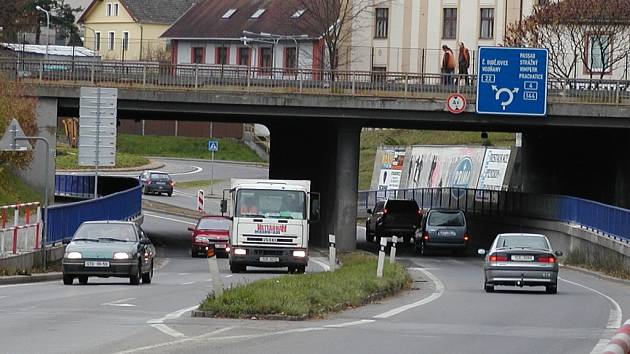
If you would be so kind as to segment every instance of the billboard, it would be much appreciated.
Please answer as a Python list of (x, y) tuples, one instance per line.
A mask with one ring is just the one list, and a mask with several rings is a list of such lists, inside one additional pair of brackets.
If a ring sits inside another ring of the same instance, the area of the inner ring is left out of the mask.
[(372, 189), (382, 190), (395, 189), (400, 188), (401, 176), (405, 161), (406, 149), (399, 147), (382, 147), (377, 150), (373, 176), (379, 177), (376, 180), (372, 179)]
[[(477, 186), (477, 189), (486, 190), (503, 190), (506, 188), (503, 188), (506, 174), (510, 159), (511, 151), (510, 149), (502, 149), (488, 148), (485, 154), (482, 168)], [(474, 198), (478, 201), (483, 201), (487, 202), (491, 200), (490, 195), (492, 195), (492, 202), (497, 202), (497, 195), (493, 194), (477, 192)]]

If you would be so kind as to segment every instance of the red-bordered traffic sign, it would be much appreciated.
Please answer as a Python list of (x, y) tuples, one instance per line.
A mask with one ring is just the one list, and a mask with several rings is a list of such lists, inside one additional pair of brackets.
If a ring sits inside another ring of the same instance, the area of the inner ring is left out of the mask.
[(454, 114), (458, 114), (462, 113), (465, 109), (467, 104), (465, 98), (462, 94), (458, 93), (452, 93), (448, 98), (446, 104), (448, 111)]

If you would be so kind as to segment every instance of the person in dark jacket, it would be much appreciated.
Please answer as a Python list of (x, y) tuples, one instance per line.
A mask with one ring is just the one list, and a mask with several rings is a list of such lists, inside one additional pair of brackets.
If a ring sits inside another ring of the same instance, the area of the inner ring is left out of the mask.
[(444, 53), (442, 62), (441, 71), (443, 75), (443, 81), (442, 79), (444, 85), (453, 85), (453, 75), (455, 68), (455, 59), (454, 54), (450, 48), (446, 45), (442, 45), (442, 49)]
[(458, 69), (459, 67), (460, 80), (465, 80), (465, 85), (469, 85), (470, 83), (468, 75), (468, 71), (470, 64), (470, 55), (469, 51), (465, 46), (463, 42), (460, 42), (459, 48)]

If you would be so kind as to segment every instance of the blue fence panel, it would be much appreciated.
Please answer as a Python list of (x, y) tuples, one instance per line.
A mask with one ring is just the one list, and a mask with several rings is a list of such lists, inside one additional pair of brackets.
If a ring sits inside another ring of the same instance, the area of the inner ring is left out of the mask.
[[(141, 215), (141, 187), (137, 179), (133, 178), (124, 178), (122, 177), (118, 179), (133, 187), (128, 189), (113, 193), (100, 198), (55, 206), (50, 207), (48, 213), (47, 239), (48, 243), (59, 242), (71, 238), (79, 226), (85, 221), (104, 220), (129, 220)], [(94, 177), (90, 176), (69, 176), (72, 177), (82, 177), (78, 179), (68, 178), (63, 181), (68, 183), (65, 187), (72, 188), (76, 187), (81, 188), (86, 185), (82, 179)], [(75, 182), (79, 184), (71, 184)]]
[(94, 176), (76, 175), (55, 175), (55, 195), (59, 196), (82, 197), (88, 197), (94, 194)]

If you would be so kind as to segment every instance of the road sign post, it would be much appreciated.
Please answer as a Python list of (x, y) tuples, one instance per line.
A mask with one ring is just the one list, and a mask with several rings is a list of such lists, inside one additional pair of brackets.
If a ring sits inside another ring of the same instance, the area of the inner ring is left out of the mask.
[(476, 106), (476, 112), (480, 114), (535, 116), (545, 116), (547, 107), (548, 53), (547, 49), (530, 48), (480, 47), (478, 58), (478, 72)]
[(211, 153), (211, 172), (210, 195), (213, 195), (214, 173), (214, 156), (215, 152), (217, 152), (219, 148), (219, 141), (217, 140), (209, 140), (208, 143), (208, 149)]

